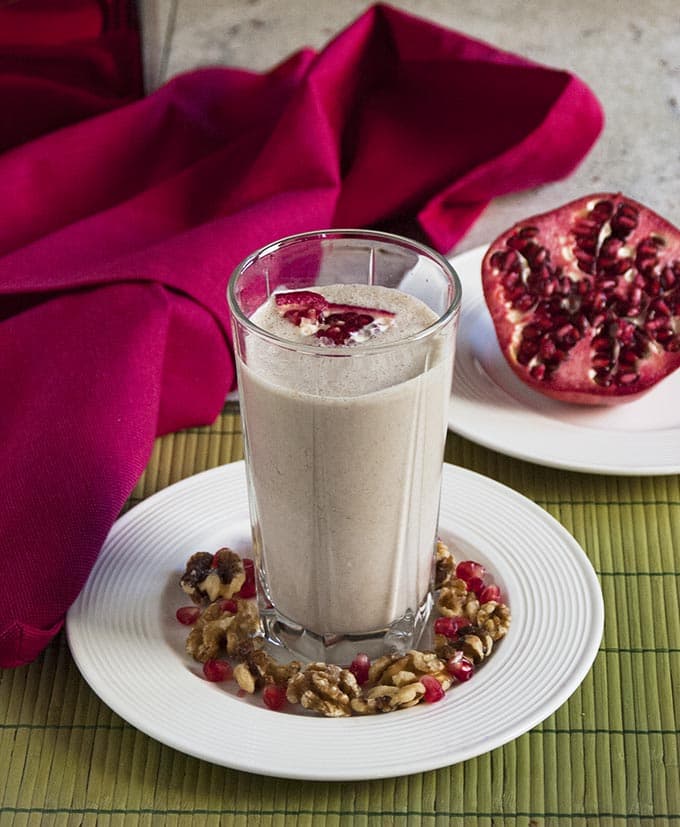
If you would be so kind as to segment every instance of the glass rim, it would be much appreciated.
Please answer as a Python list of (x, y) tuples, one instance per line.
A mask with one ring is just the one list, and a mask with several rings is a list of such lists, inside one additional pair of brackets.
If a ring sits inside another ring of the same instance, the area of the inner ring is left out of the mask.
[[(337, 356), (362, 355), (401, 347), (419, 340), (428, 338), (444, 327), (459, 312), (462, 296), (462, 285), (456, 270), (446, 257), (427, 245), (409, 238), (388, 232), (348, 228), (337, 228), (292, 234), (268, 243), (251, 253), (236, 266), (229, 277), (227, 288), (227, 299), (232, 318), (252, 333), (277, 345), (299, 352), (322, 356)], [(331, 239), (336, 238), (382, 241), (395, 246), (410, 248), (434, 261), (446, 273), (454, 287), (453, 298), (443, 313), (432, 323), (416, 333), (393, 341), (380, 343), (368, 342), (358, 348), (352, 344), (325, 346), (304, 344), (278, 336), (258, 326), (241, 310), (235, 294), (235, 285), (238, 276), (257, 260), (301, 241), (316, 239)]]

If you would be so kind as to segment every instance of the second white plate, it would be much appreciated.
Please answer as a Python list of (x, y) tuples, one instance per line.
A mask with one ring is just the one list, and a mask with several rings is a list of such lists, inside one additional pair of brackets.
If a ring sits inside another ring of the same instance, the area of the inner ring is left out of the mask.
[(187, 631), (174, 619), (177, 608), (187, 602), (177, 583), (189, 555), (198, 549), (213, 550), (227, 544), (240, 553), (249, 551), (250, 539), (244, 463), (237, 462), (199, 474), (165, 489), (134, 508), (114, 525), (83, 591), (67, 615), (67, 632), (70, 648), (81, 673), (104, 702), (135, 727), (171, 747), (217, 764), (268, 775), (315, 780), (353, 780), (398, 776), (442, 767), (479, 755), (514, 739), (539, 723), (566, 701), (586, 675), (598, 650), (603, 626), (603, 598), (593, 568), (578, 544), (556, 520), (525, 497), (485, 477), (447, 464), (444, 470), (440, 530), (460, 558), (473, 558), (485, 564), (506, 595), (513, 617), (510, 631), (469, 682), (453, 687), (442, 701), (385, 715), (332, 719), (269, 711), (259, 698), (238, 698), (235, 684), (214, 684), (202, 679), (200, 667), (183, 650)]
[(680, 472), (680, 370), (667, 378), (641, 399), (613, 407), (589, 407), (560, 403), (531, 390), (512, 372), (501, 353), (482, 292), (480, 266), (486, 247), (480, 247), (451, 259), (463, 285), (463, 296), (449, 424), (451, 430), (475, 442), (511, 456), (549, 466), (581, 471), (627, 475), (675, 474)]

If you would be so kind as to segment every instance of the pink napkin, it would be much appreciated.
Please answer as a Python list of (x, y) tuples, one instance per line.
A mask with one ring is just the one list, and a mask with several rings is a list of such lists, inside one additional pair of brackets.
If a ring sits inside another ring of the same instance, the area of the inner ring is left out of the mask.
[(358, 19), (319, 54), (304, 49), (265, 75), (217, 67), (180, 76), (147, 98), (45, 136), (0, 155), (0, 176), (6, 196), (0, 200), (0, 437), (4, 451), (0, 472), (0, 666), (13, 666), (32, 660), (60, 629), (66, 611), (81, 590), (104, 539), (147, 462), (155, 435), (214, 420), (234, 379), (225, 290), (231, 268), (256, 247), (292, 232), (335, 226), (410, 227), (415, 218), (434, 246), (447, 251), (465, 232), (492, 197), (565, 176), (578, 164), (600, 132), (603, 114), (593, 94), (570, 73), (543, 67), (385, 6), (375, 6)]
[(135, 0), (22, 0), (18, 2), (0, 2), (0, 152), (53, 130), (117, 107), (142, 96), (142, 74)]

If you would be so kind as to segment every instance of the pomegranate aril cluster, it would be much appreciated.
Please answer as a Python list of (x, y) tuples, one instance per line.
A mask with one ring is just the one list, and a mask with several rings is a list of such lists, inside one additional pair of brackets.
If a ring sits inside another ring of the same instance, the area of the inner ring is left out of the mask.
[(294, 325), (303, 329), (305, 335), (312, 335), (330, 344), (345, 345), (362, 333), (366, 339), (374, 332), (388, 327), (394, 322), (395, 314), (383, 309), (332, 303), (319, 293), (308, 290), (275, 293), (275, 301), (279, 314)]
[[(181, 607), (176, 613), (179, 623), (192, 626), (186, 649), (201, 662), (205, 680), (216, 683), (235, 681), (239, 687), (239, 696), (260, 691), (263, 705), (272, 710), (280, 710), (288, 703), (299, 703), (308, 710), (335, 717), (356, 714), (373, 714), (407, 708), (422, 702), (430, 704), (441, 701), (451, 686), (468, 681), (474, 674), (476, 666), (490, 654), (494, 642), (504, 636), (509, 627), (510, 615), (507, 606), (500, 603), (500, 588), (489, 580), (483, 565), (468, 559), (457, 564), (447, 546), (440, 542), (437, 548), (436, 564), (440, 615), (433, 621), (434, 651), (413, 651), (384, 656), (373, 661), (364, 653), (358, 653), (346, 668), (320, 663), (302, 665), (296, 661), (279, 665), (264, 652), (255, 602), (255, 566), (250, 559), (234, 561), (231, 550), (221, 549), (217, 565), (207, 558), (191, 557), (181, 582), (183, 589), (193, 570), (193, 586), (200, 586), (199, 580), (208, 571), (226, 563), (241, 576), (233, 584), (241, 587), (229, 597), (220, 597), (207, 604)], [(220, 653), (220, 645), (235, 658), (235, 665)]]
[(444, 614), (435, 621), (433, 629), (435, 636), (435, 650), (446, 662), (447, 671), (457, 682), (464, 682), (472, 677), (476, 664), (488, 657), (495, 641), (503, 637), (509, 628), (510, 616), (507, 606), (501, 602), (501, 593), (498, 585), (487, 580), (487, 573), (483, 565), (475, 561), (466, 560), (459, 563), (443, 583), (440, 592), (438, 607)]

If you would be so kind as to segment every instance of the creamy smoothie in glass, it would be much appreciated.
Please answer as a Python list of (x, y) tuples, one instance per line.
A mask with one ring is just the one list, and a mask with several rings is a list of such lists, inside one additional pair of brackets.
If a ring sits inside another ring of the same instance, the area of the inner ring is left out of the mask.
[(387, 650), (415, 647), (430, 610), (443, 455), (460, 297), (458, 277), (445, 259), (421, 244), (386, 234), (352, 229), (303, 234), (276, 242), (247, 258), (233, 274), (229, 288), (244, 436), (254, 550), (258, 572), (258, 598), (267, 637), (304, 658), (345, 663), (361, 650), (374, 657)]

